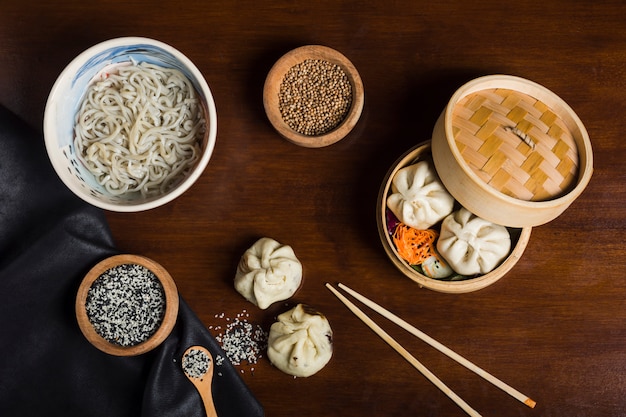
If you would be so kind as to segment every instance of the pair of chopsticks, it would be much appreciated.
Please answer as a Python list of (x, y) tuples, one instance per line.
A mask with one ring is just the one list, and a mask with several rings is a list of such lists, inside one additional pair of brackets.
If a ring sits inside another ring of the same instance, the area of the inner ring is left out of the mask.
[[(488, 381), (531, 408), (535, 408), (536, 402), (445, 346), (376, 303), (339, 282), (338, 286), (359, 301), (415, 336)], [(328, 282), (325, 286), (360, 319), (387, 343), (460, 407), (471, 416), (480, 417), (480, 414), (449, 388), (437, 377), (379, 326), (361, 310)]]

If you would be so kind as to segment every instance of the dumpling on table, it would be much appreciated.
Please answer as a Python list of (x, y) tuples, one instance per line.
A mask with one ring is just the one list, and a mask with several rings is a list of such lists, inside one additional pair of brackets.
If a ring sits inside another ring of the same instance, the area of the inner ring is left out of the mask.
[(268, 357), (272, 364), (285, 373), (298, 377), (308, 377), (320, 371), (331, 359), (333, 349), (332, 330), (326, 317), (305, 304), (298, 304), (297, 306), (286, 312), (279, 315), (276, 322), (271, 326), (268, 338)]
[(473, 214), (464, 207), (444, 218), (441, 228), (440, 236), (437, 242), (437, 249), (439, 253), (448, 263), (453, 270), (462, 275), (469, 275), (486, 274), (494, 269), (508, 256), (511, 245), (510, 235), (506, 227), (492, 223)]
[(282, 244), (273, 239), (265, 237), (255, 242), (242, 256), (238, 265), (234, 281), (234, 285), (237, 291), (249, 301), (262, 309), (266, 309), (275, 302), (290, 298), (300, 287), (302, 280), (302, 266), (291, 246)]
[(422, 230), (428, 229), (437, 223), (453, 211), (455, 201), (440, 181), (436, 172), (428, 161), (420, 161), (397, 171), (392, 180), (391, 193), (387, 199), (387, 206), (401, 222), (411, 227)]

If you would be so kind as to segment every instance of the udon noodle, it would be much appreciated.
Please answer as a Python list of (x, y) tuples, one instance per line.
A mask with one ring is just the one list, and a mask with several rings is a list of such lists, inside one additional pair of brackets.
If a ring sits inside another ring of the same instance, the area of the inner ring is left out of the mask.
[(131, 62), (127, 65), (121, 65), (98, 81), (90, 85), (76, 117), (74, 145), (81, 160), (102, 186), (113, 195), (137, 192), (149, 197), (167, 192), (189, 172), (202, 153), (200, 142), (206, 128), (202, 105), (191, 82), (179, 70), (160, 67), (152, 64)]

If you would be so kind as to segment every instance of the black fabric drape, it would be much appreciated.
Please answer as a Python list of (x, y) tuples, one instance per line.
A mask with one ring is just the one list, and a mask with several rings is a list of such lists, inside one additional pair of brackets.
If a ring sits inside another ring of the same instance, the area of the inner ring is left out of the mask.
[[(67, 189), (54, 172), (46, 154), (43, 138), (36, 132), (0, 105), (0, 416), (107, 416), (159, 417), (170, 416), (204, 416), (204, 411), (199, 395), (180, 369), (180, 358), (186, 348), (196, 344), (205, 345), (215, 356), (225, 354), (204, 325), (182, 299), (176, 326), (164, 343), (152, 352), (129, 358), (108, 355), (91, 346), (79, 330), (74, 313), (74, 301), (81, 279), (91, 267), (104, 258), (118, 253), (103, 212), (85, 203)], [(230, 363), (225, 361), (215, 369), (213, 393), (219, 417), (263, 416), (263, 410)]]

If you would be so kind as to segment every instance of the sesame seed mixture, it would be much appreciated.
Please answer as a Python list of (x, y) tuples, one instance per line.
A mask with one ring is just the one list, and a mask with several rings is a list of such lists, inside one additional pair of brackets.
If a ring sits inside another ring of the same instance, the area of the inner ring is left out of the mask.
[[(236, 315), (234, 319), (226, 317), (224, 313), (216, 314), (215, 318), (227, 322), (225, 326), (219, 325), (209, 326), (209, 329), (219, 333), (214, 336), (222, 347), (229, 361), (236, 366), (247, 364), (248, 366), (256, 364), (267, 347), (267, 342), (268, 334), (263, 330), (261, 326), (252, 324), (248, 320), (249, 315), (244, 309), (243, 312)], [(215, 360), (217, 365), (220, 365), (225, 359), (218, 355)], [(253, 372), (255, 367), (248, 369)], [(243, 369), (239, 370), (243, 373)]]
[(163, 287), (155, 275), (144, 266), (135, 264), (124, 264), (109, 269), (99, 276), (94, 282), (88, 291), (86, 302), (86, 311), (89, 320), (98, 334), (111, 343), (125, 347), (133, 346), (145, 341), (156, 332), (162, 322), (165, 311), (165, 295)]
[(198, 349), (191, 349), (183, 356), (182, 365), (184, 371), (187, 376), (194, 378), (201, 378), (205, 375), (209, 368), (211, 360), (209, 356), (203, 351)]
[(280, 86), (279, 93), (279, 108), (283, 119), (288, 126), (299, 133), (310, 136), (320, 135), (329, 132), (338, 126), (346, 116), (352, 104), (352, 86), (346, 74), (340, 66), (323, 60), (315, 59), (307, 59), (288, 70)]

